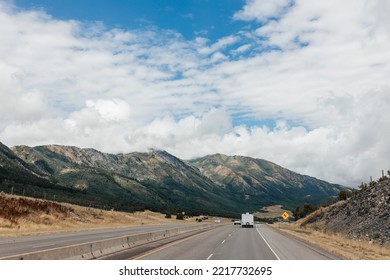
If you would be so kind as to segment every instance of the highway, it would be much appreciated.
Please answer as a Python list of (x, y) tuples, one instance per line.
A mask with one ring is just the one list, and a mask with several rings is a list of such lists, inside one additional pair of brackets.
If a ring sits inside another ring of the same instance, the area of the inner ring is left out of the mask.
[[(242, 228), (237, 225), (228, 224), (209, 230), (195, 233), (189, 233), (153, 242), (107, 256), (101, 259), (119, 260), (128, 259), (157, 260), (311, 260), (336, 259), (338, 258), (318, 248), (314, 247), (281, 232), (265, 224), (256, 224), (254, 228)], [(0, 258), (19, 254), (84, 243), (140, 233), (167, 229), (184, 226), (189, 224), (166, 224), (168, 225), (149, 226), (126, 228), (76, 232), (13, 238), (0, 238)]]
[(105, 229), (62, 233), (48, 234), (20, 237), (0, 237), (0, 258), (3, 257), (38, 251), (72, 245), (79, 244), (101, 240), (135, 234), (139, 233), (156, 231), (182, 227), (192, 225), (188, 223), (178, 224), (171, 224), (150, 226), (145, 226), (111, 229)]
[(173, 241), (169, 243), (160, 241), (155, 244), (148, 244), (140, 248), (131, 249), (111, 256), (104, 259), (130, 259), (153, 260), (318, 260), (337, 259), (337, 257), (280, 232), (265, 224), (258, 224), (253, 228), (242, 228), (239, 226), (228, 225)]

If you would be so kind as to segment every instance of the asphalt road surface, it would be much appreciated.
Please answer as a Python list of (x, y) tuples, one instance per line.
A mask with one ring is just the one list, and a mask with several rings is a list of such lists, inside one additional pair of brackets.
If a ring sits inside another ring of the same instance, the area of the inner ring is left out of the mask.
[(84, 231), (67, 233), (47, 234), (23, 237), (3, 238), (0, 237), (0, 258), (3, 257), (17, 255), (19, 254), (56, 248), (66, 246), (85, 243), (95, 241), (118, 237), (140, 233), (156, 231), (187, 226), (191, 224), (171, 224), (152, 226), (145, 226), (125, 228)]
[[(103, 258), (104, 259), (115, 259), (174, 260), (271, 260), (286, 259), (297, 260), (337, 259), (336, 257), (318, 248), (313, 247), (288, 235), (284, 234), (265, 224), (258, 224), (253, 228), (242, 228), (237, 225), (225, 225), (195, 234), (189, 233), (150, 243), (120, 252)], [(0, 257), (10, 256), (25, 253), (66, 246), (145, 232), (157, 231), (182, 226), (188, 226), (188, 224), (166, 224), (168, 225), (149, 226), (68, 233), (35, 236), (15, 238), (0, 238)]]
[[(149, 251), (132, 257), (128, 256), (131, 259), (156, 260), (200, 260), (204, 259), (211, 260), (283, 260), (287, 259), (292, 260), (308, 260), (337, 259), (328, 253), (282, 233), (264, 224), (259, 224), (252, 228), (243, 228), (231, 225), (219, 227), (215, 229), (195, 235), (160, 246)], [(123, 253), (121, 257), (125, 256)]]

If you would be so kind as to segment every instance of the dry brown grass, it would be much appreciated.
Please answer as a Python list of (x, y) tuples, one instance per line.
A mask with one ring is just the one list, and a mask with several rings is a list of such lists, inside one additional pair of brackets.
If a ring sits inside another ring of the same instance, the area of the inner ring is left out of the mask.
[[(102, 228), (112, 228), (173, 223), (182, 223), (195, 222), (196, 217), (184, 220), (176, 220), (176, 216), (172, 215), (172, 219), (167, 219), (164, 214), (148, 211), (131, 213), (112, 211), (108, 211), (63, 203), (60, 203), (36, 199), (2, 194), (0, 197), (0, 236), (15, 236), (70, 231), (75, 231), (88, 230)], [(209, 221), (213, 221), (212, 216)]]
[(308, 227), (303, 228), (296, 224), (281, 223), (279, 224), (274, 224), (273, 226), (306, 242), (320, 247), (329, 252), (339, 256), (345, 259), (356, 260), (390, 260), (390, 246), (380, 246), (379, 244), (371, 243), (366, 240), (354, 240), (340, 234), (333, 234), (327, 233)]
[(258, 212), (254, 213), (255, 216), (259, 218), (281, 218), (281, 215), (286, 211), (291, 218), (293, 215), (291, 211), (283, 209), (282, 207), (284, 206), (280, 205), (274, 205), (272, 206), (263, 207), (262, 210), (268, 212)]
[(0, 197), (0, 218), (2, 218), (9, 221), (11, 227), (19, 224), (19, 219), (28, 216), (34, 212), (46, 213), (47, 214), (51, 213), (65, 217), (69, 216), (72, 209), (68, 207), (62, 205), (51, 201), (47, 201), (14, 196), (8, 196), (1, 194)]

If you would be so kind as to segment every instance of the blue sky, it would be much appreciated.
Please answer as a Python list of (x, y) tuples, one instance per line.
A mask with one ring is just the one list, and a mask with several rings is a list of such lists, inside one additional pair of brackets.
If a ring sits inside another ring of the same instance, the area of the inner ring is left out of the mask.
[(240, 9), (244, 4), (244, 0), (192, 0), (188, 1), (162, 0), (157, 1), (153, 0), (133, 1), (123, 0), (107, 1), (103, 0), (84, 0), (80, 1), (74, 0), (60, 1), (62, 0), (31, 1), (17, 0), (13, 2), (21, 7), (29, 9), (34, 8), (42, 9), (57, 18), (68, 20), (73, 19), (92, 22), (101, 21), (109, 28), (119, 28), (126, 29), (158, 27), (164, 29), (171, 29), (177, 31), (187, 39), (193, 39), (201, 33), (211, 40), (217, 40), (222, 37), (227, 36), (240, 30), (249, 27), (251, 23), (233, 20), (234, 13)]
[(388, 77), (390, 72), (390, 1), (338, 0), (269, 0), (117, 1), (40, 1), (0, 0), (0, 141), (9, 146), (24, 144), (28, 145), (59, 144), (93, 148), (110, 153), (146, 151), (150, 148), (163, 149), (181, 158), (188, 159), (215, 153), (242, 155), (266, 159), (298, 172), (336, 183), (354, 186), (389, 169), (390, 137), (390, 81)]

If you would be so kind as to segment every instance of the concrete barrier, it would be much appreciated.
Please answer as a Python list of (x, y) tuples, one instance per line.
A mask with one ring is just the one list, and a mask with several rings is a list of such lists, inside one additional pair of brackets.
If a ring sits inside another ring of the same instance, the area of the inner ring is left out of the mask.
[(75, 245), (52, 249), (32, 252), (8, 257), (1, 258), (1, 260), (52, 260), (75, 259), (93, 259), (92, 248), (92, 243), (87, 243), (83, 244)]
[(121, 238), (117, 238), (100, 241), (95, 242), (91, 243), (91, 252), (94, 258), (98, 258), (102, 256), (106, 255), (119, 251), (124, 250), (129, 248), (128, 241), (127, 237), (119, 237)]
[(71, 259), (75, 260), (88, 259), (95, 259), (116, 252), (141, 245), (151, 242), (194, 231), (198, 231), (218, 226), (214, 224), (204, 223), (204, 224), (170, 229), (145, 233), (130, 235), (121, 237), (102, 240), (89, 243), (80, 244), (28, 253), (12, 256), (0, 258), (0, 260), (62, 260)]

